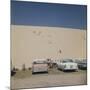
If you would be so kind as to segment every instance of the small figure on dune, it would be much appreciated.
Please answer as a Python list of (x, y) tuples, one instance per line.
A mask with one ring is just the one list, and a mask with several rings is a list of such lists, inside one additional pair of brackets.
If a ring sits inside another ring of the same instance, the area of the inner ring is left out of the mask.
[(34, 34), (36, 34), (36, 31), (33, 31)]

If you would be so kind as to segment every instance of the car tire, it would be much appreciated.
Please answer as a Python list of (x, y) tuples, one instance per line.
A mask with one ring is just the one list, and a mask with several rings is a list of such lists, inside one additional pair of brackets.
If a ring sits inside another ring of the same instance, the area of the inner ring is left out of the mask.
[(32, 72), (32, 74), (35, 74), (35, 72)]
[(78, 69), (76, 69), (75, 72), (78, 72)]

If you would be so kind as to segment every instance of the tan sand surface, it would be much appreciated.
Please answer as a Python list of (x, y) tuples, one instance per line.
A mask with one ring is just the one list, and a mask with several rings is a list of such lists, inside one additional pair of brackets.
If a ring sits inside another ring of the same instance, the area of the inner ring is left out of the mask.
[(73, 72), (73, 74), (71, 73), (57, 74), (53, 74), (47, 75), (49, 74), (44, 74), (32, 75), (32, 76), (28, 78), (18, 79), (14, 79), (12, 76), (11, 83), (11, 88), (13, 89), (28, 88), (44, 87), (48, 87), (61, 86), (68, 86), (69, 85), (70, 86), (75, 85), (73, 86), (78, 85), (86, 85), (87, 83), (87, 77), (85, 76), (87, 76), (85, 72), (83, 73), (77, 72), (79, 73), (74, 74)]

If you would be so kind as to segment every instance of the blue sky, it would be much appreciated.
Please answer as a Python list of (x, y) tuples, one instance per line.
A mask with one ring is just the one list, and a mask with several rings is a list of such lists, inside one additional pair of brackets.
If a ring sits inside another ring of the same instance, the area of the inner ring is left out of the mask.
[(41, 26), (59, 27), (74, 28), (82, 29), (86, 29), (87, 27), (87, 6), (83, 5), (77, 5), (61, 4), (54, 4), (46, 3), (32, 2), (16, 1), (11, 1), (11, 24), (16, 25), (26, 25)]

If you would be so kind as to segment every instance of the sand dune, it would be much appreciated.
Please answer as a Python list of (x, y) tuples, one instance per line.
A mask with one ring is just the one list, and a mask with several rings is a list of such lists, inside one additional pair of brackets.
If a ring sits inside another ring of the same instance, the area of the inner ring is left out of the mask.
[[(28, 67), (31, 66), (32, 60), (38, 58), (50, 58), (54, 59), (69, 58), (86, 58), (86, 30), (75, 29), (65, 28), (49, 27), (32, 26), (15, 25), (11, 25), (11, 58), (13, 66), (20, 68), (22, 67), (22, 64), (24, 64)], [(61, 52), (61, 53), (59, 52), (60, 50)]]

